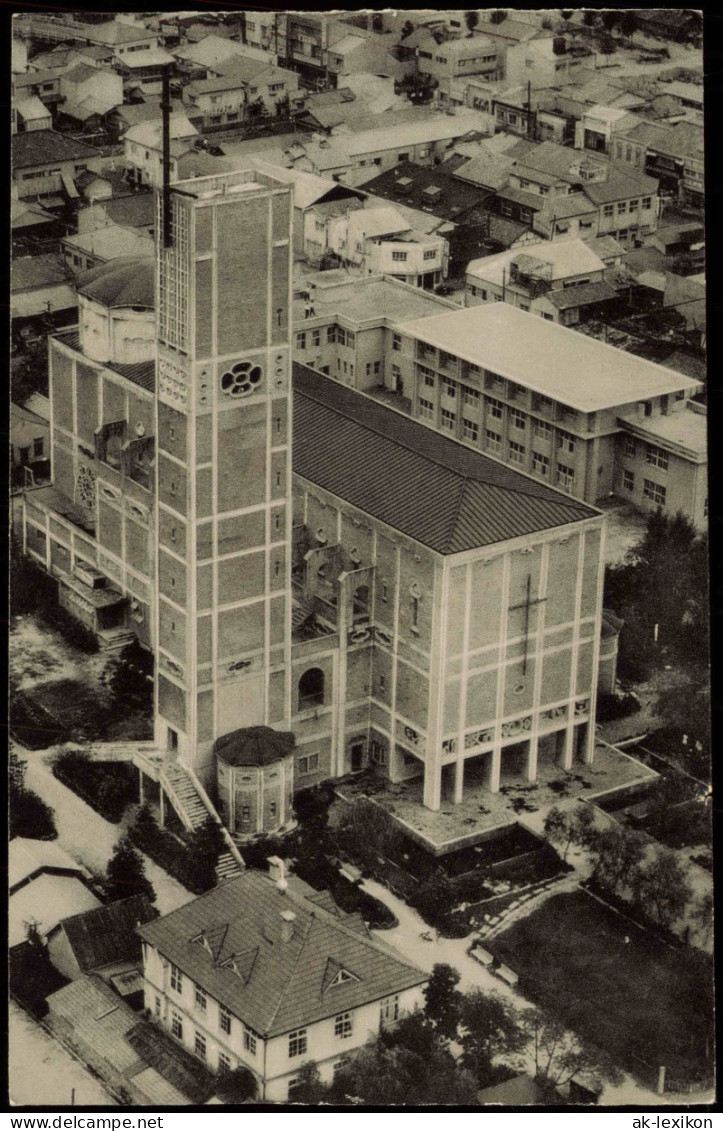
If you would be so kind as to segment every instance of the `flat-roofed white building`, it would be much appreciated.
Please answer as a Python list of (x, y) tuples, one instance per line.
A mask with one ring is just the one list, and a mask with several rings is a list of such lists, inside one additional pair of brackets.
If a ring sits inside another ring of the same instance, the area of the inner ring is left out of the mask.
[(395, 359), (415, 417), (539, 479), (592, 504), (616, 492), (617, 449), (621, 429), (633, 423), (645, 427), (685, 410), (687, 400), (702, 388), (700, 382), (499, 301), (398, 324)]

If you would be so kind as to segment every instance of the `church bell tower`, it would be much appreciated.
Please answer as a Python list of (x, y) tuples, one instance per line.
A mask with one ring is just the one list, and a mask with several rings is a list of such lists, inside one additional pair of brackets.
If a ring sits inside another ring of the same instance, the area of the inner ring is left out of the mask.
[(291, 597), (291, 204), (290, 188), (261, 173), (246, 170), (174, 183), (158, 194), (157, 305), (158, 370), (156, 408), (157, 585), (155, 738), (160, 747), (175, 751), (207, 784), (212, 775), (214, 740), (238, 728), (261, 724), (288, 731), (290, 722)]

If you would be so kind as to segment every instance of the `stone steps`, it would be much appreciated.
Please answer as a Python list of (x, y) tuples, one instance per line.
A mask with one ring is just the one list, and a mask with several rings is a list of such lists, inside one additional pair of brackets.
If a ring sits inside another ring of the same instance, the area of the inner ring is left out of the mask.
[(230, 851), (220, 854), (216, 867), (216, 876), (219, 883), (225, 880), (242, 874), (242, 870)]

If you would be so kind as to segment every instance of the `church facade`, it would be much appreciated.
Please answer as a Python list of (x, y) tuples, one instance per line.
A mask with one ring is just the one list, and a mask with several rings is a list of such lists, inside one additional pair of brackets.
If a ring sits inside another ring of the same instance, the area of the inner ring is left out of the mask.
[[(602, 606), (603, 517), (596, 509), (292, 360), (292, 205), (290, 188), (263, 171), (240, 171), (173, 184), (167, 247), (159, 240), (154, 280), (144, 261), (113, 261), (79, 280), (79, 326), (50, 339), (52, 486), (26, 493), (23, 524), (25, 552), (57, 578), (62, 601), (112, 650), (135, 636), (155, 653), (155, 761), (141, 753), (137, 763), (192, 828), (179, 778), (185, 774), (208, 810), (224, 795), (223, 817), (240, 838), (289, 826), (294, 791), (374, 766), (393, 782), (423, 779), (423, 804), (432, 810), (461, 801), (467, 787), (497, 790), (508, 780), (534, 781), (541, 762), (591, 762)], [(265, 727), (295, 739), (275, 759), (229, 761), (215, 754), (219, 739)]]

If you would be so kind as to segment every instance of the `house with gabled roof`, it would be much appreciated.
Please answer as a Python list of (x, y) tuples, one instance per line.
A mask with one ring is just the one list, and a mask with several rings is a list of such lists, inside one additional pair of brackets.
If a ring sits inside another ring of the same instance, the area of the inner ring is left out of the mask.
[(271, 857), (271, 875), (252, 869), (139, 930), (143, 945), (146, 1007), (162, 1029), (214, 1071), (245, 1066), (256, 1076), (261, 1100), (283, 1102), (292, 1098), (300, 1066), (309, 1060), (316, 1061), (323, 1081), (329, 1082), (345, 1058), (380, 1029), (422, 1004), (422, 991), (428, 975), (372, 936), (360, 916), (343, 914), (328, 892), (317, 892), (294, 876), (284, 878), (282, 861)]

